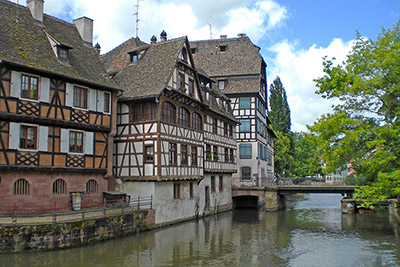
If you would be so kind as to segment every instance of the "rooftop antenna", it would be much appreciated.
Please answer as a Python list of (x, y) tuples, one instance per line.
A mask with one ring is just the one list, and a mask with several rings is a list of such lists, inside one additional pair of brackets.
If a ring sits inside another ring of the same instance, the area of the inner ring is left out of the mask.
[(208, 22), (206, 23), (209, 25), (210, 29), (210, 39), (212, 39), (212, 35), (213, 37), (212, 32), (212, 25)]
[(136, 28), (135, 35), (136, 39), (138, 37), (139, 27), (139, 20), (140, 22), (139, 15), (139, 1), (144, 1), (142, 0), (137, 0), (137, 2), (135, 6), (136, 8), (136, 13), (135, 11), (134, 15), (136, 18)]

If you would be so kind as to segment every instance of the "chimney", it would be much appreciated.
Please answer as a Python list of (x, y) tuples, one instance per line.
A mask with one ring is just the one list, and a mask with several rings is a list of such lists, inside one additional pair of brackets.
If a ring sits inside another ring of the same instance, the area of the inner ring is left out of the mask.
[(101, 47), (98, 42), (97, 44), (96, 42), (96, 45), (94, 47), (98, 54), (100, 55)]
[(161, 42), (163, 42), (167, 41), (167, 34), (164, 29), (160, 35), (161, 39)]
[(27, 5), (31, 13), (34, 20), (40, 23), (43, 23), (43, 9), (44, 1), (42, 0), (27, 0)]
[(85, 44), (92, 46), (93, 40), (93, 20), (89, 18), (85, 17), (81, 17), (81, 18), (73, 20), (74, 25), (75, 25), (79, 32), (81, 36), (81, 37)]
[(153, 35), (150, 40), (151, 42), (151, 44), (153, 44), (157, 43), (157, 39), (155, 35)]
[(220, 39), (222, 40), (226, 40), (227, 39), (227, 35), (220, 35)]
[(246, 33), (239, 33), (238, 36), (239, 37), (241, 38), (246, 37)]

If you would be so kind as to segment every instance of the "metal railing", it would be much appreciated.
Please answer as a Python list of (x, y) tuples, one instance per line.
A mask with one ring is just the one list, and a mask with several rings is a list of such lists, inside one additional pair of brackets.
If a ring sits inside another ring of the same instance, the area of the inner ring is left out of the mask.
[(95, 219), (110, 216), (119, 215), (139, 210), (152, 209), (152, 196), (148, 197), (139, 196), (126, 200), (124, 199), (116, 202), (108, 203), (104, 200), (102, 203), (86, 204), (83, 201), (80, 206), (71, 206), (57, 207), (56, 202), (54, 202), (53, 207), (34, 207), (26, 208), (18, 207), (14, 202), (12, 207), (0, 206), (0, 225), (26, 225), (49, 224), (61, 223), (78, 221), (82, 221), (90, 219)]

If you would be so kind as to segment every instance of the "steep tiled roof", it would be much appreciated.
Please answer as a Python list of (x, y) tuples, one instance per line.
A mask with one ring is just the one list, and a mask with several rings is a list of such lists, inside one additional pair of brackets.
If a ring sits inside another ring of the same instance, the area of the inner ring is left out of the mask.
[[(28, 8), (4, 0), (0, 0), (0, 60), (7, 63), (15, 64), (35, 70), (51, 73), (65, 77), (96, 85), (117, 88), (117, 86), (112, 80), (105, 77), (105, 70), (99, 58), (97, 51), (93, 48), (85, 45), (78, 31), (74, 25), (50, 16), (44, 15), (42, 25), (34, 21)], [(54, 53), (46, 33), (56, 40), (59, 43), (72, 47), (69, 54), (69, 64), (63, 63), (59, 61)]]
[[(190, 42), (191, 48), (196, 48), (196, 51), (193, 55), (196, 65), (202, 68), (212, 77), (219, 76), (223, 76), (256, 74), (260, 74), (263, 59), (259, 53), (259, 48), (252, 43), (248, 37), (241, 37), (237, 38), (232, 38), (211, 40), (199, 41), (194, 41)], [(220, 46), (226, 46), (226, 51), (222, 52), (220, 50)]]
[[(265, 62), (259, 52), (259, 47), (255, 46), (248, 37), (244, 36), (245, 37), (234, 38), (230, 38), (190, 42), (191, 48), (196, 50), (193, 56), (196, 66), (202, 68), (210, 77), (217, 78), (229, 78), (228, 81), (227, 86), (223, 93), (234, 93), (259, 92), (260, 88), (260, 80)], [(225, 46), (225, 51), (220, 51), (220, 46)], [(241, 76), (240, 79), (233, 78)]]
[(109, 72), (113, 72), (125, 67), (129, 61), (130, 59), (128, 52), (138, 48), (139, 47), (147, 46), (149, 44), (147, 44), (143, 42), (138, 38), (131, 38), (126, 41), (106, 54), (101, 56), (104, 66), (108, 73)]
[(157, 95), (166, 87), (175, 67), (178, 56), (185, 42), (187, 42), (187, 37), (181, 37), (181, 38), (170, 40), (149, 45), (144, 53), (137, 62), (130, 64), (116, 73), (114, 78), (125, 91), (123, 97), (129, 98), (133, 97), (137, 97)]

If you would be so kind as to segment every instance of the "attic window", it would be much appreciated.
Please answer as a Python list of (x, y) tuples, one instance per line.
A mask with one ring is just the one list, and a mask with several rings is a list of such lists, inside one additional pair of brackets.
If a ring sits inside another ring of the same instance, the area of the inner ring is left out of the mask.
[(197, 52), (197, 48), (191, 48), (191, 53), (194, 54)]
[(130, 62), (132, 63), (136, 63), (137, 62), (139, 58), (138, 54), (134, 53), (135, 54), (130, 54)]
[(181, 58), (183, 61), (187, 61), (187, 52), (185, 48), (183, 48), (181, 52)]
[(68, 59), (69, 53), (68, 48), (67, 48), (63, 46), (57, 46), (57, 54), (59, 59), (64, 61), (68, 61)]
[(225, 52), (227, 49), (227, 45), (220, 45), (219, 47), (221, 52)]
[(222, 80), (218, 81), (218, 89), (220, 90), (224, 90), (226, 85), (226, 81), (225, 80)]

